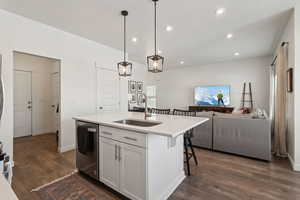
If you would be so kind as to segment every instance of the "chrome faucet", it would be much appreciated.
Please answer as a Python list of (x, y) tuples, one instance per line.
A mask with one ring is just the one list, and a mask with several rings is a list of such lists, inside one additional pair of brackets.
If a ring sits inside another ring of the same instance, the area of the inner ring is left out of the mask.
[(147, 117), (151, 117), (152, 115), (152, 114), (148, 112), (148, 98), (146, 94), (144, 92), (142, 95), (143, 100), (144, 98), (145, 104), (145, 113), (144, 111), (145, 115), (145, 117), (144, 115), (145, 120), (147, 120)]

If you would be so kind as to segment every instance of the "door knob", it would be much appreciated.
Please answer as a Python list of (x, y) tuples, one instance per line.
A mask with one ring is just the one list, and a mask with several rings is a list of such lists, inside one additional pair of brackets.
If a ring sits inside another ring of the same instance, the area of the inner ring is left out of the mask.
[(56, 105), (51, 105), (52, 108), (56, 107), (54, 106)]
[(99, 107), (100, 110), (104, 109), (102, 108), (104, 107)]
[(29, 106), (26, 108), (30, 109), (33, 107)]

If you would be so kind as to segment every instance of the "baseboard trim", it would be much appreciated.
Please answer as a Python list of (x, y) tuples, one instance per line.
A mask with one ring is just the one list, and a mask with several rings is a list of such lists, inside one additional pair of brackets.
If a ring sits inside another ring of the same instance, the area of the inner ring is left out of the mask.
[(69, 145), (67, 146), (59, 147), (59, 152), (62, 153), (73, 150), (75, 149), (75, 145)]
[(300, 164), (294, 164), (294, 171), (300, 172)]
[(296, 163), (295, 162), (293, 158), (292, 158), (290, 154), (288, 154), (288, 158), (292, 167), (293, 170), (296, 171), (300, 172), (300, 164)]
[(32, 136), (38, 136), (48, 134), (55, 134), (55, 132), (52, 132), (48, 131), (46, 132), (36, 133), (32, 133)]
[(183, 171), (169, 186), (161, 196), (159, 199), (164, 200), (169, 198), (169, 197), (176, 189), (182, 182), (186, 177), (184, 171)]

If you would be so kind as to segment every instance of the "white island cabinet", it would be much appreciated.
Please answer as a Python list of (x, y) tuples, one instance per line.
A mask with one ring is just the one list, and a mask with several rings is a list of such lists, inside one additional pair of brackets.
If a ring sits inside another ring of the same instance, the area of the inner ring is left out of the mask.
[[(112, 137), (107, 137), (107, 135), (103, 135), (103, 132), (106, 131), (113, 134), (118, 134), (118, 129), (109, 129), (108, 131), (106, 127), (100, 127), (100, 150), (99, 154), (100, 158), (100, 181), (102, 182), (126, 196), (132, 199), (139, 199), (141, 200), (146, 199), (146, 184), (147, 186), (146, 177), (146, 148), (132, 144), (128, 144), (120, 140), (113, 140)], [(131, 137), (134, 138), (134, 135)]]
[(126, 119), (137, 120), (143, 121), (143, 114), (139, 113), (128, 113), (122, 114), (118, 113), (116, 114), (106, 114), (73, 118), (77, 120), (99, 124), (99, 169), (100, 181), (116, 191), (133, 200), (164, 200), (168, 198), (185, 178), (184, 168), (183, 145), (183, 133), (188, 130), (197, 126), (209, 120), (205, 118), (187, 117), (163, 115), (156, 115), (146, 120), (161, 123), (154, 126), (145, 127), (116, 123), (115, 121)]

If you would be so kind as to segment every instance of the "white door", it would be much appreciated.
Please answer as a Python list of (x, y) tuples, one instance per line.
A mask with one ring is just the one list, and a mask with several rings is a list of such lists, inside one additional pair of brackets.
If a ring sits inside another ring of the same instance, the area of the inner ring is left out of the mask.
[(103, 112), (108, 112), (119, 111), (120, 107), (120, 81), (119, 76), (117, 71), (99, 68), (96, 68), (97, 74), (97, 111)]
[(146, 199), (146, 150), (142, 148), (131, 145), (120, 143), (121, 147), (120, 160), (120, 192), (126, 196), (132, 199), (137, 200), (142, 200)]
[(52, 75), (52, 105), (53, 124), (53, 128), (54, 132), (58, 133), (59, 129), (60, 115), (60, 88), (59, 73), (55, 73), (53, 74)]
[(31, 72), (19, 71), (14, 71), (14, 137), (19, 137), (28, 136), (32, 135), (32, 89)]
[(119, 169), (118, 152), (118, 148), (117, 144), (118, 143), (113, 140), (102, 137), (100, 137), (100, 145), (99, 143), (100, 149), (99, 157), (100, 166), (99, 170), (100, 176), (100, 181), (104, 183), (110, 187), (116, 190), (119, 190)]

